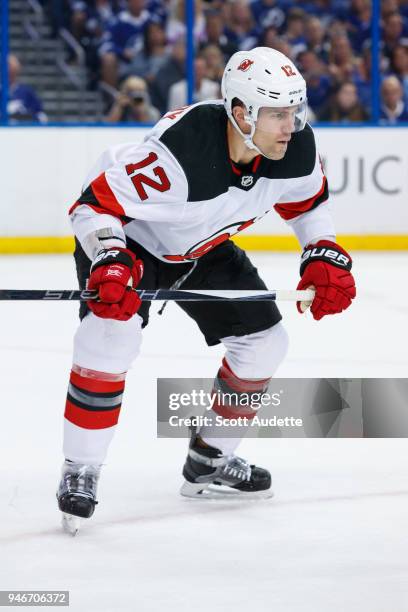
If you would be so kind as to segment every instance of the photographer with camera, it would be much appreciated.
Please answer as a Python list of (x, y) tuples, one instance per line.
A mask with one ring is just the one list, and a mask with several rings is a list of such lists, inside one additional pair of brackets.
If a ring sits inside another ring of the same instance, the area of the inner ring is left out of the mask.
[(135, 76), (130, 76), (123, 82), (117, 97), (104, 121), (111, 123), (123, 122), (154, 123), (160, 119), (160, 113), (151, 103), (146, 83), (142, 78)]

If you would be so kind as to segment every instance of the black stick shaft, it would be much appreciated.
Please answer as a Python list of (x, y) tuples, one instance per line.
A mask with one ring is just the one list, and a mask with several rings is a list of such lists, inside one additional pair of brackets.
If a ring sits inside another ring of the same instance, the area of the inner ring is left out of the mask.
[[(239, 291), (235, 292), (231, 291), (208, 292), (210, 293), (167, 289), (157, 289), (153, 290), (143, 289), (136, 289), (142, 301), (223, 301), (237, 300), (242, 301), (265, 301), (276, 300), (277, 296), (275, 291), (266, 292), (264, 291)], [(85, 301), (97, 299), (98, 295), (96, 291), (82, 290), (8, 290), (0, 290), (0, 301), (11, 300), (31, 300), (54, 301)]]

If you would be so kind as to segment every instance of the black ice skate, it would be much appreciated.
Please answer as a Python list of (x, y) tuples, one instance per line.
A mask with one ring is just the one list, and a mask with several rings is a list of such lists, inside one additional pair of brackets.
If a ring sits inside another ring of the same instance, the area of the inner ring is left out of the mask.
[(62, 513), (62, 523), (64, 530), (72, 535), (76, 535), (79, 529), (81, 518), (90, 518), (94, 512), (95, 506), (98, 502), (96, 500), (96, 493), (100, 470), (100, 466), (95, 466), (77, 463), (65, 460), (62, 469), (62, 474), (61, 479), (57, 493), (58, 506)]
[(193, 435), (190, 445), (188, 455), (183, 470), (185, 481), (180, 491), (182, 496), (197, 498), (244, 498), (248, 499), (273, 497), (273, 493), (271, 489), (271, 475), (267, 470), (250, 464), (245, 460), (234, 455), (226, 456), (217, 448), (207, 445), (197, 436)]

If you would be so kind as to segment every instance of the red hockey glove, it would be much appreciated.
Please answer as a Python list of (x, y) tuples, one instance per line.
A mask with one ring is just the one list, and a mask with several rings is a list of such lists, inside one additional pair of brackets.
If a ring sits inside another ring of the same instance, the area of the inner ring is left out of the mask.
[[(87, 289), (99, 290), (99, 301), (91, 300), (86, 302), (93, 313), (102, 318), (127, 321), (140, 309), (141, 301), (138, 295), (132, 288), (136, 288), (143, 275), (143, 262), (137, 259), (134, 253), (125, 248), (110, 248), (100, 252), (92, 264)], [(127, 285), (131, 278), (132, 286)]]
[[(301, 280), (296, 288), (302, 290), (313, 286), (316, 292), (311, 307), (311, 311), (315, 320), (319, 320), (326, 315), (339, 313), (349, 307), (356, 294), (354, 278), (350, 271), (352, 266), (352, 259), (344, 249), (334, 242), (327, 240), (321, 240), (316, 243), (306, 246), (302, 254), (300, 270)], [(298, 311), (302, 314), (301, 302), (297, 302)]]

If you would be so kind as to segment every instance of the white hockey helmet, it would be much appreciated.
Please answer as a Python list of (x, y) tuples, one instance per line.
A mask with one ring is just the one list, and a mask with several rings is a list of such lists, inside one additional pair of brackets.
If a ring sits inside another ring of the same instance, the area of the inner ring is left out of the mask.
[[(229, 118), (234, 126), (244, 139), (246, 146), (263, 154), (252, 141), (256, 128), (261, 129), (260, 121), (261, 109), (268, 108), (287, 108), (294, 107), (293, 122), (293, 132), (301, 131), (306, 125), (307, 107), (306, 82), (291, 60), (279, 51), (268, 47), (257, 47), (248, 51), (240, 51), (232, 55), (225, 68), (222, 80), (221, 89), (225, 108)], [(245, 134), (241, 131), (232, 114), (232, 101), (237, 98), (245, 105), (247, 112), (244, 119), (251, 127), (251, 134)]]

